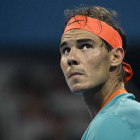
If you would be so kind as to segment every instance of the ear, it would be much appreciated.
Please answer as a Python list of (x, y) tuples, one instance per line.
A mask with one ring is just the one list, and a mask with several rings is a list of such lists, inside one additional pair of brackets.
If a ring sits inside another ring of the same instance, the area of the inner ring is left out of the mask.
[(116, 47), (118, 48), (112, 49), (111, 54), (111, 66), (117, 66), (123, 61), (124, 55), (124, 51), (122, 47)]

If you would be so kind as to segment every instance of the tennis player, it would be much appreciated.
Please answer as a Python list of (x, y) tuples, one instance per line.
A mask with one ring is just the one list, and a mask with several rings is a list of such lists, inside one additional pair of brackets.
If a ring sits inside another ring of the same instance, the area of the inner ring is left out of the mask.
[(106, 9), (107, 8), (96, 6), (92, 6), (90, 7), (82, 7), (70, 10), (66, 10), (65, 12), (67, 19), (64, 31), (62, 35), (61, 42), (60, 46), (61, 58), (60, 64), (65, 77), (67, 83), (70, 89), (74, 94), (82, 96), (84, 100), (92, 120), (89, 126), (83, 135), (82, 140), (140, 140), (140, 103), (136, 101), (133, 94), (127, 92), (125, 88), (125, 84), (129, 81), (133, 74), (132, 71), (131, 66), (123, 61), (125, 55), (126, 47), (126, 37), (124, 32), (119, 26), (117, 20), (118, 15), (115, 11)]

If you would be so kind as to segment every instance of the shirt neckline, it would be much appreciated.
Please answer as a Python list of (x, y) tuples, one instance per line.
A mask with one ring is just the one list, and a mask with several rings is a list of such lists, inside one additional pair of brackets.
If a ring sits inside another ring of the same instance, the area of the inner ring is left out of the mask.
[(100, 112), (112, 99), (116, 96), (122, 93), (129, 93), (125, 90), (127, 89), (119, 89), (115, 91), (108, 99), (104, 104), (99, 111)]

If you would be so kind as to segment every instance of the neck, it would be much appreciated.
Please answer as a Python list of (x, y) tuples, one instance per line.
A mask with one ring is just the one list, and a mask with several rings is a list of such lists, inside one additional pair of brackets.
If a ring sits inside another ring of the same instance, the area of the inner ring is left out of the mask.
[(115, 91), (119, 89), (123, 89), (124, 87), (124, 86), (123, 82), (114, 82), (114, 85), (112, 85), (111, 81), (110, 84), (106, 84), (102, 86), (97, 87), (93, 89), (91, 89), (83, 93), (82, 96), (88, 109), (89, 113), (91, 117), (91, 119), (95, 119), (94, 118), (102, 107), (107, 100)]

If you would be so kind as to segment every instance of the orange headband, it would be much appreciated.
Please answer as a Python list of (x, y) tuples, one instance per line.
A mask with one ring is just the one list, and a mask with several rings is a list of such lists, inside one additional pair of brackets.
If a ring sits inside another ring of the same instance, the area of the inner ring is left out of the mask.
[[(88, 31), (98, 36), (103, 39), (110, 44), (113, 48), (122, 47), (122, 41), (121, 37), (117, 31), (106, 23), (100, 20), (85, 16), (78, 15), (73, 17), (72, 17), (68, 22), (65, 28), (64, 32), (62, 36), (62, 38), (64, 34), (68, 31), (74, 29), (80, 29)], [(123, 68), (125, 72), (125, 76), (124, 83), (126, 84), (131, 77), (132, 77), (133, 73), (130, 65), (124, 62), (122, 62)]]

